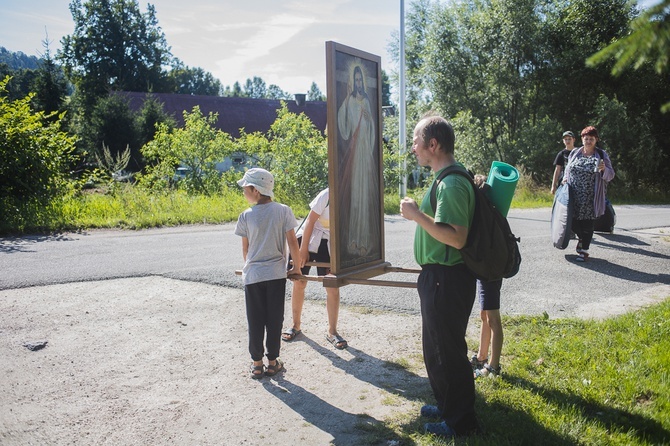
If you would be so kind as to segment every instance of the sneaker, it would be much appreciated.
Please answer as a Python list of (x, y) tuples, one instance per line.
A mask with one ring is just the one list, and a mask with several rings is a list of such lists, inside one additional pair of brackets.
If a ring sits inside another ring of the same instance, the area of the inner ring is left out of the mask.
[(501, 366), (495, 367), (495, 368), (490, 366), (489, 364), (485, 364), (482, 368), (475, 371), (474, 374), (474, 378), (484, 377), (488, 376), (495, 377), (500, 376), (501, 372)]
[(579, 255), (580, 254), (583, 252), (582, 246), (582, 243), (580, 239), (577, 244), (576, 251)]
[(424, 405), (421, 409), (420, 413), (422, 417), (429, 418), (440, 418), (441, 414), (437, 406), (433, 405)]
[(425, 424), (425, 432), (439, 436), (449, 438), (454, 438), (456, 435), (455, 431), (443, 421), (439, 423), (429, 423)]
[(579, 252), (578, 256), (575, 260), (575, 261), (580, 262), (584, 262), (588, 261), (589, 257), (589, 253), (587, 251), (581, 250), (583, 251)]
[(477, 370), (481, 368), (488, 362), (488, 358), (484, 359), (483, 361), (479, 360), (477, 355), (473, 355), (471, 359), (470, 358), (470, 363), (473, 370), (473, 371)]

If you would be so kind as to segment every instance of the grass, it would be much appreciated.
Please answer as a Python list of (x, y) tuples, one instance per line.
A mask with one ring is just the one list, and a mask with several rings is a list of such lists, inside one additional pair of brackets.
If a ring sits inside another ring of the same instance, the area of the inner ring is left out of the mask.
[[(100, 228), (138, 229), (189, 224), (217, 224), (235, 221), (241, 212), (248, 207), (239, 188), (226, 189), (217, 195), (189, 195), (182, 191), (152, 192), (123, 183), (113, 185), (112, 189), (87, 191), (53, 200), (47, 204), (32, 202), (0, 207), (0, 235), (56, 232)], [(510, 207), (518, 209), (548, 207), (552, 206), (553, 198), (548, 189), (537, 186), (527, 176), (522, 176)], [(670, 194), (650, 191), (644, 194), (635, 193), (637, 203), (661, 204), (670, 202)], [(389, 192), (384, 195), (384, 214), (398, 215), (400, 199), (398, 192)], [(298, 218), (303, 218), (309, 211), (307, 204), (284, 201), (281, 197), (277, 200), (290, 206)], [(611, 198), (615, 204), (634, 203), (633, 197), (620, 194)], [(418, 201), (422, 199), (426, 189), (408, 190), (408, 195)], [(279, 194), (291, 198), (292, 194)]]
[[(505, 339), (502, 361), (503, 375), (496, 378), (480, 378), (476, 383), (476, 407), (484, 433), (447, 442), (422, 433), (425, 420), (418, 416), (420, 403), (412, 413), (395, 414), (393, 418), (366, 429), (367, 444), (424, 445), (573, 445), (649, 445), (670, 444), (670, 299), (651, 307), (603, 321), (568, 319), (549, 320), (543, 317), (504, 317)], [(428, 391), (424, 403), (433, 404)], [(469, 345), (475, 348), (476, 341), (470, 340)], [(413, 357), (410, 362), (421, 361)]]

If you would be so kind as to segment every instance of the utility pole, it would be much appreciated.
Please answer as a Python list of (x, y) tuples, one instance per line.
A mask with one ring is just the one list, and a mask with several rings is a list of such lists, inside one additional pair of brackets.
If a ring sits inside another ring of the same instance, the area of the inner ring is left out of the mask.
[(404, 4), (404, 0), (400, 0), (400, 59), (399, 76), (400, 80), (399, 93), (399, 153), (402, 159), (399, 189), (399, 193), (401, 199), (407, 195), (407, 177), (406, 172), (407, 168), (406, 155), (406, 120), (405, 116), (406, 112), (405, 93), (405, 31)]

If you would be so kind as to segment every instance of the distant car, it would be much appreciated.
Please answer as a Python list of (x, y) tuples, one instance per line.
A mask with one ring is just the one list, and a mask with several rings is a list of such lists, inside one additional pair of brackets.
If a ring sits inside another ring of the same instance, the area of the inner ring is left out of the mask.
[(181, 166), (176, 169), (173, 179), (175, 181), (179, 181), (185, 179), (192, 170), (191, 168), (183, 166)]
[(112, 173), (112, 177), (114, 181), (121, 182), (130, 182), (133, 180), (134, 174), (135, 173), (124, 170), (121, 170), (116, 172)]

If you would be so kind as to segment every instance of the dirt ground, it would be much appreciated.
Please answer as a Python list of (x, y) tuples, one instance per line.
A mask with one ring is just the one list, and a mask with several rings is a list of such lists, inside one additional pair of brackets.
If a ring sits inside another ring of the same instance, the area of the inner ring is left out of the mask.
[[(340, 332), (350, 343), (349, 350), (335, 350), (325, 339), (326, 318), (324, 301), (306, 301), (303, 319), (303, 334), (291, 343), (283, 343), (281, 355), (287, 370), (274, 378), (250, 379), (243, 291), (158, 277), (145, 277), (0, 291), (0, 445), (133, 445), (232, 445), (288, 444), (305, 445), (349, 445), (362, 444), (372, 425), (393, 418), (411, 419), (431, 396), (420, 353), (420, 320), (419, 316), (342, 307), (340, 317)], [(654, 301), (650, 294), (605, 309), (611, 312), (626, 311)], [(46, 347), (33, 351), (24, 345), (46, 341)], [(382, 428), (376, 434), (391, 440), (394, 435)], [(584, 317), (604, 316), (585, 309)]]

